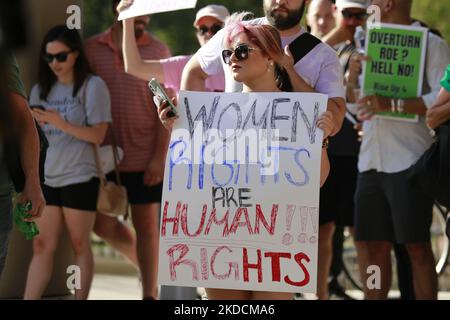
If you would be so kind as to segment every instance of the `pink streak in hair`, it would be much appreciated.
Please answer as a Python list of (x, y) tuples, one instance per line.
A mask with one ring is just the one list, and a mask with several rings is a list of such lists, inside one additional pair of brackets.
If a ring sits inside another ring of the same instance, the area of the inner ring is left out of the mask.
[(246, 29), (243, 23), (239, 21), (237, 22), (233, 22), (226, 26), (227, 32), (227, 38), (226, 36), (227, 45), (230, 45), (232, 41), (232, 39), (238, 35), (239, 34), (246, 31)]

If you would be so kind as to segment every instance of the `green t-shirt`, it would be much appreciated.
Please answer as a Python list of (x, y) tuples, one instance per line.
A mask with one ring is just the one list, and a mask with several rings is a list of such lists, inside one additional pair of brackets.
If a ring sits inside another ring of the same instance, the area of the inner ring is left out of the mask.
[(446, 71), (442, 80), (441, 79), (441, 84), (443, 88), (450, 92), (450, 63), (447, 67)]
[[(8, 60), (7, 58), (7, 67), (8, 77), (7, 75), (8, 91), (16, 93), (26, 98), (26, 95), (24, 87), (20, 77), (20, 72), (19, 67), (15, 58), (12, 54)], [(0, 197), (4, 197), (7, 196), (11, 193), (12, 187), (9, 175), (8, 173), (4, 156), (3, 142), (0, 136)]]

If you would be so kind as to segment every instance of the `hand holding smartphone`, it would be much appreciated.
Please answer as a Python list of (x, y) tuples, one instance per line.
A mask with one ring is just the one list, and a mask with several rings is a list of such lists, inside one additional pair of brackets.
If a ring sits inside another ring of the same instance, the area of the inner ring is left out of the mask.
[(153, 94), (158, 97), (159, 101), (162, 103), (163, 101), (167, 101), (171, 110), (168, 114), (169, 117), (173, 117), (177, 116), (177, 111), (175, 106), (171, 100), (168, 96), (163, 88), (155, 78), (151, 79), (149, 83), (149, 87)]

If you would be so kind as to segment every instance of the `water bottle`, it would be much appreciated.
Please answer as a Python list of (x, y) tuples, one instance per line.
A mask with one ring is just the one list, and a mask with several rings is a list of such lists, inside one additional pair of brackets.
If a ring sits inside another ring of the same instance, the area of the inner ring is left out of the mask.
[(24, 204), (18, 203), (15, 208), (13, 217), (17, 227), (20, 232), (24, 233), (27, 240), (32, 240), (35, 236), (39, 234), (39, 230), (35, 222), (29, 222), (24, 220), (32, 216), (28, 213), (32, 207), (31, 201)]

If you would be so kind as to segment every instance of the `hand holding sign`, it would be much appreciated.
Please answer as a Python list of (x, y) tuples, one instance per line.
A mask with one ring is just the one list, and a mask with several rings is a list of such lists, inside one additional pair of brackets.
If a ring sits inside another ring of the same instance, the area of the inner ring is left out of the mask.
[(364, 97), (358, 101), (358, 120), (363, 121), (370, 120), (376, 113), (383, 112), (390, 110), (390, 99), (381, 96), (372, 95)]
[(322, 130), (323, 130), (323, 139), (325, 139), (330, 136), (334, 127), (333, 116), (332, 112), (331, 111), (327, 111), (325, 112), (319, 116), (317, 123), (317, 127)]
[(317, 277), (318, 205), (323, 148), (321, 127), (325, 135), (329, 134), (333, 123), (331, 113), (326, 111), (327, 96), (313, 93), (207, 93), (182, 91), (179, 98), (178, 119), (172, 132), (166, 162), (162, 205), (159, 256), (159, 284), (212, 288), (281, 292), (315, 292)]
[[(368, 32), (366, 38), (366, 51), (372, 59), (364, 66), (364, 72), (362, 89), (365, 95), (374, 94), (381, 96), (399, 99), (406, 99), (420, 97), (422, 93), (423, 82), (428, 30), (421, 27), (399, 25), (382, 23), (380, 28), (376, 28), (372, 26), (368, 26)], [(410, 114), (403, 112), (394, 111), (395, 104), (391, 111), (388, 103), (386, 112), (381, 113), (376, 116), (386, 119), (413, 122), (417, 122), (419, 119), (417, 114)]]
[(163, 12), (174, 11), (184, 9), (195, 8), (197, 0), (133, 0), (123, 0), (119, 5), (118, 10), (120, 14), (118, 19), (119, 21), (139, 16), (146, 15)]

